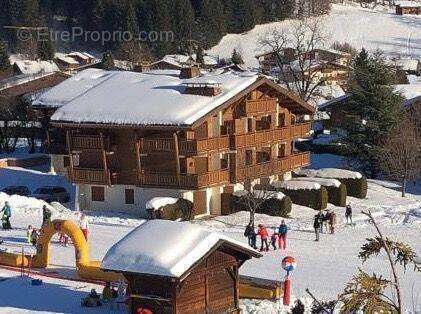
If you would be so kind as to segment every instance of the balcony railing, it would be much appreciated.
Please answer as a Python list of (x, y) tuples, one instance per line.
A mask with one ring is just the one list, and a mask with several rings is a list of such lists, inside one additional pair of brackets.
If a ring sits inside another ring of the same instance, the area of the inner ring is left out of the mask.
[(243, 167), (236, 169), (234, 174), (235, 176), (231, 178), (233, 182), (232, 183), (242, 182), (246, 179), (255, 179), (268, 176), (280, 174), (301, 167), (306, 166), (310, 164), (310, 155), (308, 152), (304, 152), (281, 158), (276, 159), (263, 163)]
[(111, 174), (111, 172), (103, 169), (79, 168), (73, 168), (73, 172), (69, 167), (68, 169), (68, 174), (71, 181), (75, 183), (87, 184), (110, 185), (114, 183), (116, 178), (116, 174)]
[(283, 139), (289, 138), (290, 130), (287, 126), (283, 128), (275, 129), (261, 131), (247, 134), (234, 136), (231, 141), (233, 149), (237, 149), (240, 148), (253, 146), (257, 145), (268, 144), (279, 141)]
[(252, 100), (246, 101), (245, 114), (248, 115), (266, 114), (272, 112), (276, 112), (277, 106), (277, 100), (275, 99), (260, 99), (258, 100)]
[(139, 173), (139, 185), (142, 186), (169, 187), (167, 188), (195, 189), (203, 188), (211, 186), (230, 182), (229, 181), (229, 170), (219, 170), (217, 171), (210, 172), (203, 174), (198, 175), (196, 174), (182, 174), (179, 176), (173, 174), (157, 173)]
[(100, 135), (71, 135), (70, 137), (71, 145), (71, 149), (87, 149), (96, 150), (101, 149), (103, 148), (108, 149), (110, 145), (109, 137), (105, 137), (103, 138), (102, 139)]
[[(215, 151), (219, 150), (228, 149), (230, 141), (228, 136), (222, 136), (213, 138), (198, 140), (179, 140), (179, 153), (182, 155), (194, 155), (211, 151)], [(141, 140), (141, 151), (144, 153), (157, 152), (155, 151), (166, 152), (173, 152), (175, 149), (175, 143), (173, 139), (159, 139), (161, 138), (151, 139), (145, 138)]]
[(291, 126), (291, 136), (295, 138), (300, 137), (307, 137), (309, 134), (311, 130), (311, 122), (308, 122), (304, 123), (299, 123)]

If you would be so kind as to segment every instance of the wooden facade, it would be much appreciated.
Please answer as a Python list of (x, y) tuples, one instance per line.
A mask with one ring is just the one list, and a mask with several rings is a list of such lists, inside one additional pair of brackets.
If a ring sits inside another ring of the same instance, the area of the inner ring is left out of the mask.
[[(147, 308), (155, 314), (163, 314), (172, 313), (176, 314), (227, 313), (240, 313), (239, 300), (239, 279), (238, 268), (247, 260), (253, 256), (227, 244), (223, 244), (215, 247), (180, 278), (170, 278), (147, 274), (123, 273), (129, 284), (131, 313), (136, 313), (138, 308)], [(257, 251), (255, 257), (259, 257)]]
[(421, 6), (419, 3), (415, 2), (411, 5), (396, 5), (396, 15), (406, 15), (410, 14), (411, 15), (421, 15)]
[(248, 179), (255, 179), (278, 175), (309, 164), (309, 154), (294, 152), (294, 139), (308, 137), (311, 129), (311, 121), (303, 118), (309, 111), (290, 99), (283, 98), (277, 91), (267, 86), (261, 85), (226, 107), (209, 114), (192, 126), (184, 127), (138, 127), (62, 124), (54, 123), (56, 136), (49, 139), (57, 146), (60, 142), (57, 138), (66, 139), (66, 148), (69, 161), (68, 173), (72, 182), (81, 184), (102, 185), (132, 185), (142, 187), (150, 187), (197, 190), (214, 186), (241, 183)]

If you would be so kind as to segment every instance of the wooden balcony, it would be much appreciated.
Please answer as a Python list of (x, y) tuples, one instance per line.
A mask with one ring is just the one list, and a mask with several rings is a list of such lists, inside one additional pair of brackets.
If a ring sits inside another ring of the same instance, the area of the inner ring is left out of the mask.
[(310, 165), (310, 153), (304, 152), (281, 158), (272, 160), (267, 162), (248, 166), (236, 169), (234, 175), (235, 176), (231, 178), (233, 182), (232, 183), (242, 182), (246, 179), (255, 179), (280, 174), (301, 167)]
[(72, 134), (70, 137), (71, 146), (70, 146), (72, 150), (92, 150), (109, 149), (110, 145), (110, 141), (109, 137), (102, 137), (99, 135), (77, 135)]
[(304, 137), (308, 137), (311, 130), (311, 122), (307, 122), (305, 123), (299, 123), (291, 126), (291, 137), (297, 138)]
[(210, 172), (203, 174), (198, 175), (196, 174), (183, 174), (178, 177), (174, 174), (156, 173), (139, 173), (139, 186), (147, 186), (168, 188), (191, 189), (198, 189), (221, 184), (229, 182), (229, 170), (219, 170), (217, 171)]
[(247, 147), (252, 147), (256, 145), (271, 144), (269, 143), (279, 142), (280, 140), (289, 138), (290, 130), (287, 126), (283, 128), (273, 129), (267, 130), (246, 134), (234, 136), (232, 137), (231, 144), (232, 148), (235, 149)]
[(246, 101), (245, 112), (246, 115), (253, 115), (266, 114), (276, 112), (277, 108), (277, 100), (275, 99), (259, 99), (257, 100), (250, 100)]
[[(179, 140), (179, 153), (182, 155), (196, 155), (207, 152), (228, 149), (230, 145), (230, 141), (228, 136), (222, 136), (213, 138), (198, 140)], [(141, 153), (162, 152), (175, 152), (175, 143), (173, 139), (159, 139), (161, 138), (154, 139), (143, 138), (141, 141)]]
[(72, 172), (70, 168), (68, 168), (68, 175), (70, 179), (73, 183), (84, 184), (110, 185), (114, 183), (116, 178), (116, 174), (111, 174), (111, 172), (103, 169), (98, 169), (78, 168), (74, 168)]

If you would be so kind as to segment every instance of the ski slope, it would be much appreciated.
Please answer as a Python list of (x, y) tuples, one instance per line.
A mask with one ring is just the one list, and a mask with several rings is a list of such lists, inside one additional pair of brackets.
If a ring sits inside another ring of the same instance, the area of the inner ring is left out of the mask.
[[(331, 13), (321, 18), (325, 33), (328, 37), (327, 44), (329, 46), (336, 41), (349, 43), (357, 49), (365, 48), (371, 50), (379, 49), (392, 56), (399, 54), (416, 58), (421, 58), (421, 16), (411, 15), (406, 15), (400, 16), (396, 15), (392, 9), (383, 8), (374, 10), (364, 9), (355, 5), (348, 5), (333, 4)], [(242, 55), (244, 60), (247, 65), (254, 68), (258, 67), (258, 63), (255, 55), (264, 51), (263, 47), (259, 44), (259, 39), (264, 38), (266, 34), (271, 34), (274, 29), (289, 29), (293, 24), (293, 20), (286, 20), (284, 21), (265, 24), (257, 26), (252, 30), (242, 34), (229, 34), (224, 37), (217, 46), (210, 49), (209, 53), (220, 55), (221, 58), (230, 58), (233, 49), (237, 49)]]

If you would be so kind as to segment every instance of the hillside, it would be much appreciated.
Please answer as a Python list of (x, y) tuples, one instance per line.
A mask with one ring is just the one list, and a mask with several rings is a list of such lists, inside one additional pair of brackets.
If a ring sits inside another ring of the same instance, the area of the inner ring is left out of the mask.
[[(358, 6), (354, 6), (334, 4), (330, 14), (322, 18), (325, 31), (329, 38), (329, 45), (335, 41), (343, 42), (347, 42), (359, 49), (363, 47), (371, 50), (380, 49), (390, 55), (402, 54), (406, 56), (421, 57), (421, 16), (410, 15), (398, 16), (394, 14), (391, 10), (382, 9), (372, 10), (362, 8)], [(265, 24), (256, 26), (253, 30), (242, 34), (231, 34), (227, 35), (214, 47), (210, 51), (211, 53), (218, 54), (223, 58), (229, 58), (234, 48), (241, 52), (244, 60), (248, 66), (254, 67), (258, 66), (257, 60), (253, 57), (258, 53), (263, 51), (259, 44), (259, 39), (270, 33), (277, 28), (287, 28), (292, 26), (292, 20), (285, 21)]]

